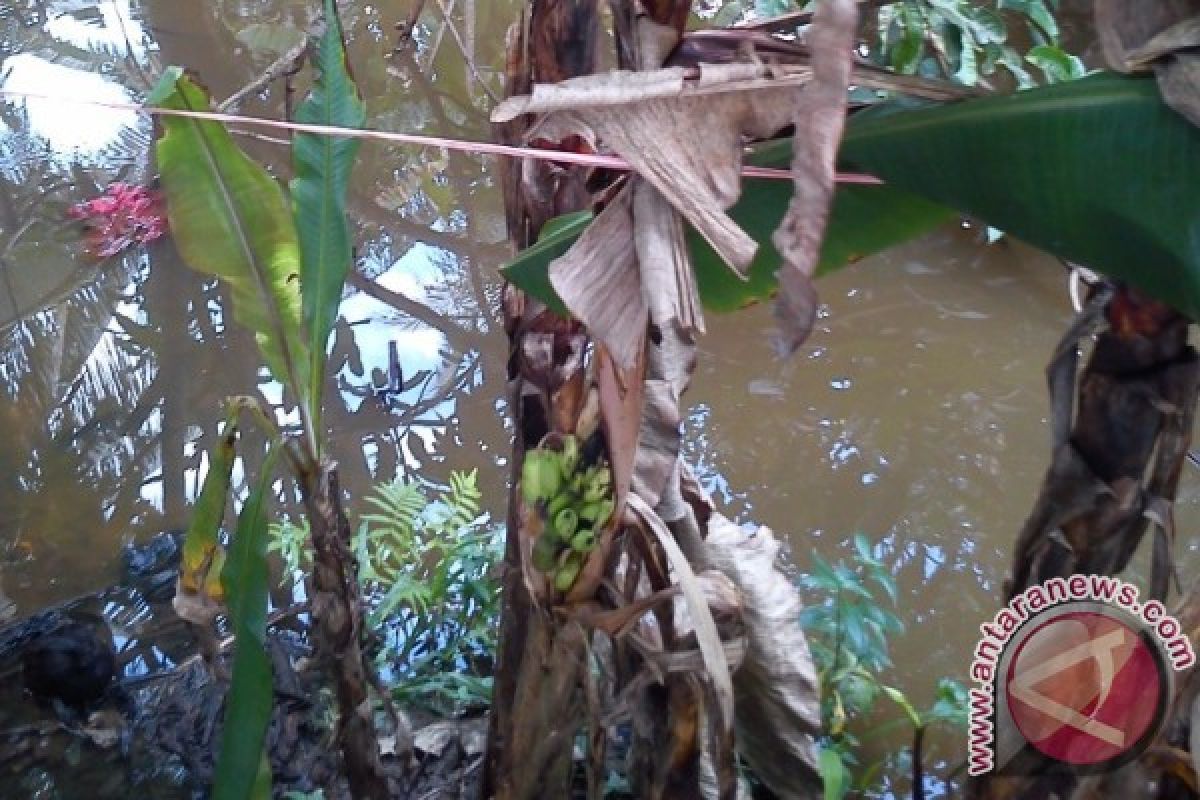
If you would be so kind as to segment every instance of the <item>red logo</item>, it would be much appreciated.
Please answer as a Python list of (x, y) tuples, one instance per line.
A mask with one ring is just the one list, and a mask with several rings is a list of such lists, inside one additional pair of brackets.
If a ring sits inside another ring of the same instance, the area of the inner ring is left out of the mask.
[(1009, 662), (1005, 686), (1011, 719), (1027, 742), (1046, 756), (1073, 765), (1099, 765), (1111, 763), (1146, 743), (1163, 717), (1169, 690), (1168, 673), (1158, 649), (1141, 633), (1109, 610), (1064, 610), (1034, 627), (1020, 642)]

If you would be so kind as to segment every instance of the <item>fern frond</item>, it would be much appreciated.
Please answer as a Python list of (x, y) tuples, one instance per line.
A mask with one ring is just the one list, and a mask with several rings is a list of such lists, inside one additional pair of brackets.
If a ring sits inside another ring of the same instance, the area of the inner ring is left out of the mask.
[(406, 537), (412, 537), (418, 525), (420, 517), (429, 503), (418, 485), (397, 479), (391, 482), (378, 485), (365, 502), (377, 511), (362, 515), (362, 520), (397, 532)]
[(467, 472), (453, 471), (450, 476), (450, 486), (448, 497), (444, 500), (450, 509), (447, 527), (452, 531), (461, 532), (471, 527), (480, 517), (482, 496), (477, 486), (478, 469)]

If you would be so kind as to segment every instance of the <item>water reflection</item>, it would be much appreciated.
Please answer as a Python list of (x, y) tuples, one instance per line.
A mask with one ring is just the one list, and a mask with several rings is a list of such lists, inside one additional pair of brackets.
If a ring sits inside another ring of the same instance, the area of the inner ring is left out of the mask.
[[(975, 231), (951, 229), (820, 281), (825, 310), (806, 351), (787, 362), (776, 362), (766, 344), (767, 309), (710, 319), (686, 413), (687, 456), (724, 511), (740, 521), (766, 523), (787, 536), (801, 569), (814, 550), (837, 559), (857, 530), (878, 541), (878, 554), (898, 576), (909, 635), (896, 644), (897, 681), (919, 702), (930, 698), (932, 675), (964, 673), (978, 622), (992, 613), (1011, 547), (1048, 459), (1043, 365), (1069, 314), (1058, 263), (1010, 241), (984, 248)], [(250, 337), (226, 322), (220, 288), (186, 269), (169, 242), (99, 265), (84, 259), (63, 211), (118, 177), (150, 180), (149, 126), (128, 114), (32, 102), (0, 105), (0, 436), (0, 584), (20, 615), (115, 579), (120, 541), (182, 524), (201, 477), (223, 396), (251, 391), (289, 420), (293, 401), (265, 377)], [(357, 495), (374, 482), (415, 470), (439, 481), (451, 470), (480, 466), (480, 489), (494, 514), (504, 507), (508, 437), (496, 267), (508, 256), (494, 163), (476, 156), (373, 142), (364, 145), (351, 196), (358, 265), (333, 338), (325, 419), (346, 486)], [(219, 99), (247, 84), (307, 20), (311, 3), (264, 0), (182, 3), (171, 0), (18, 3), (0, 0), (4, 87), (107, 98), (141, 98), (160, 63), (195, 67)], [(397, 52), (394, 25), (408, 18), (408, 0), (347, 6), (352, 61), (375, 127), (471, 139), (488, 137), (489, 92), (498, 89), (504, 35), (517, 1), (470, 3), (448, 23), (433, 8)], [(1178, 526), (1184, 531), (1200, 517), (1200, 487), (1190, 469), (1179, 492)], [(286, 177), (287, 150), (261, 137), (240, 136), (244, 148)], [(285, 101), (277, 85), (246, 101), (245, 113), (280, 116)], [(262, 460), (262, 442), (246, 441), (247, 474)], [(460, 37), (477, 66), (465, 68)]]
[[(6, 104), (0, 140), (4, 250), (0, 302), (5, 392), (0, 423), (8, 437), (0, 499), (9, 512), (0, 523), (0, 581), (21, 617), (44, 605), (110, 582), (116, 575), (118, 542), (182, 524), (201, 477), (224, 395), (249, 391), (276, 408), (284, 423), (294, 415), (293, 401), (265, 377), (246, 333), (226, 324), (220, 287), (186, 269), (168, 242), (105, 264), (89, 263), (78, 250), (78, 231), (63, 223), (65, 209), (119, 177), (150, 178), (149, 125), (134, 114), (31, 99)], [(489, 334), (496, 319), (496, 287), (481, 271), (503, 259), (503, 214), (492, 189), (491, 166), (474, 157), (374, 144), (364, 147), (353, 193), (360, 277), (348, 295), (334, 341), (326, 419), (345, 484), (354, 491), (416, 469), (435, 481), (467, 458), (486, 465), (505, 434), (494, 391), (484, 388), (485, 365), (498, 363), (503, 342)], [(219, 97), (250, 81), (287, 29), (303, 30), (311, 3), (140, 3), (41, 3), (36, 11), (0, 3), (5, 38), (4, 89), (119, 102), (141, 99), (160, 63), (183, 63), (197, 69)], [(392, 58), (386, 35), (404, 3), (350, 9), (346, 22), (356, 44), (352, 57), (373, 114), (370, 124), (470, 138), (486, 135), (486, 115), (476, 79), (447, 69), (458, 56), (444, 45), (445, 25), (421, 26), (415, 49)], [(286, 176), (287, 151), (269, 142), (247, 138), (246, 148)], [(276, 86), (247, 104), (248, 113), (281, 115), (281, 94)], [(491, 498), (503, 498), (504, 471), (484, 469), (480, 485)], [(249, 437), (244, 474), (261, 460), (261, 443)], [(409, 88), (406, 103), (392, 101), (397, 81)], [(481, 50), (479, 57), (498, 64), (497, 53)]]

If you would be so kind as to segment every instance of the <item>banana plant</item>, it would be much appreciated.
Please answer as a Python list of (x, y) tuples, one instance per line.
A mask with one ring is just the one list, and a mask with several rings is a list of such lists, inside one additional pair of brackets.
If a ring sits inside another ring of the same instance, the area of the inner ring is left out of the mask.
[[(817, 274), (832, 272), (870, 254), (918, 236), (957, 214), (967, 214), (1052, 253), (1129, 283), (1196, 319), (1200, 315), (1200, 196), (1188, 189), (1200, 179), (1200, 132), (1163, 102), (1154, 79), (1101, 73), (1078, 81), (918, 109), (877, 108), (851, 117), (839, 152), (843, 168), (868, 171), (885, 181), (881, 186), (846, 185), (838, 188)], [(783, 217), (791, 187), (783, 182), (749, 178), (730, 214), (760, 245), (746, 281), (739, 281), (699, 236), (689, 238), (702, 302), (712, 311), (731, 311), (771, 297), (780, 260), (770, 236)], [(503, 270), (511, 282), (555, 308), (563, 308), (546, 278), (549, 262), (566, 251), (591, 220), (587, 213), (552, 220), (537, 245), (524, 251)], [(760, 166), (786, 167), (791, 158), (789, 141), (761, 146), (749, 161)]]
[[(216, 613), (228, 613), (236, 639), (229, 703), (213, 795), (224, 800), (271, 797), (270, 769), (262, 746), (271, 711), (271, 677), (264, 648), (266, 603), (265, 508), (277, 453), (283, 452), (301, 488), (317, 560), (313, 585), (314, 636), (337, 690), (341, 719), (339, 731), (351, 791), (356, 797), (381, 798), (388, 796), (368, 702), (366, 663), (357, 637), (362, 629), (358, 590), (348, 558), (349, 527), (340, 503), (335, 470), (322, 458), (321, 406), (327, 346), (352, 258), (345, 197), (358, 146), (351, 138), (298, 134), (292, 141), (294, 176), (287, 191), (260, 165), (240, 150), (221, 123), (173, 113), (210, 110), (207, 90), (183, 70), (175, 66), (166, 71), (148, 102), (163, 111), (156, 153), (174, 240), (188, 266), (220, 279), (231, 292), (233, 319), (253, 333), (265, 365), (296, 401), (300, 419), (300, 432), (284, 436), (257, 402), (234, 398), (189, 530), (176, 600), (180, 614), (204, 628)], [(301, 122), (353, 128), (364, 125), (365, 107), (348, 69), (335, 0), (324, 0), (325, 27), (314, 48), (314, 87), (296, 114)], [(229, 492), (239, 421), (245, 415), (265, 431), (275, 445), (241, 511), (227, 556), (218, 534)]]

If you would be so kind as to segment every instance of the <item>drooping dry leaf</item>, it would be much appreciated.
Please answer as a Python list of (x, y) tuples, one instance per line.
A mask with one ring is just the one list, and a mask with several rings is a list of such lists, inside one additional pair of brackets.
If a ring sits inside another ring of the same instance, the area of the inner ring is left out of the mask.
[(635, 246), (645, 299), (651, 319), (657, 326), (664, 327), (675, 321), (688, 333), (701, 333), (705, 331), (698, 290), (680, 216), (653, 185), (643, 180), (634, 180), (633, 217), (635, 224)]
[(1200, 46), (1200, 16), (1194, 16), (1176, 23), (1156, 34), (1143, 44), (1125, 53), (1125, 59), (1132, 69), (1141, 67), (1153, 61), (1173, 54), (1181, 50), (1188, 50)]
[(834, 191), (835, 161), (844, 126), (846, 101), (851, 75), (858, 14), (855, 0), (826, 0), (818, 5), (808, 37), (813, 63), (813, 80), (803, 91), (795, 108), (795, 131), (792, 169), (794, 192), (788, 211), (772, 239), (783, 260), (779, 273), (780, 294), (774, 312), (780, 325), (778, 347), (785, 354), (792, 354), (807, 338), (816, 316), (816, 294), (812, 284)]
[(654, 100), (685, 99), (717, 94), (736, 93), (745, 89), (760, 89), (787, 86), (797, 88), (807, 83), (810, 73), (807, 69), (784, 68), (776, 70), (757, 64), (740, 63), (723, 65), (702, 65), (694, 70), (678, 67), (634, 71), (620, 70), (575, 78), (555, 84), (536, 84), (528, 95), (510, 97), (495, 107), (491, 116), (493, 122), (502, 123), (510, 121), (522, 114), (580, 110), (594, 110), (634, 105)]
[(1195, 52), (1200, 43), (1200, 0), (1142, 0), (1134, 4), (1123, 0), (1096, 0), (1094, 5), (1096, 29), (1102, 44), (1107, 62), (1114, 69), (1125, 72), (1153, 68), (1165, 102), (1196, 125), (1200, 126), (1200, 53)]
[(604, 343), (619, 366), (627, 370), (635, 363), (644, 341), (648, 313), (643, 298), (641, 281), (634, 251), (630, 190), (626, 186), (588, 227), (568, 252), (549, 265), (549, 280), (567, 307), (588, 329), (595, 338)]
[(622, 508), (626, 496), (630, 489), (639, 443), (639, 431), (645, 387), (645, 357), (638, 358), (633, 369), (623, 370), (608, 353), (607, 347), (601, 345), (596, 348), (596, 375), (600, 404), (600, 415), (604, 425), (609, 453), (617, 512)]
[(1164, 100), (1167, 104), (1186, 118), (1194, 125), (1200, 127), (1200, 56), (1193, 53), (1176, 55), (1167, 64), (1155, 68), (1157, 81)]
[(629, 494), (628, 507), (641, 521), (645, 530), (655, 536), (666, 553), (687, 604), (697, 639), (697, 643), (717, 705), (717, 725), (722, 731), (732, 727), (734, 703), (732, 681), (726, 656), (717, 628), (696, 575), (666, 525), (638, 494)]
[(695, 340), (675, 319), (657, 328), (655, 345), (647, 348), (647, 368), (645, 386), (646, 400), (643, 411), (633, 486), (635, 490), (669, 522), (677, 519), (663, 509), (664, 497), (672, 509), (678, 510), (683, 502), (679, 496), (679, 455), (682, 444), (682, 417), (679, 407), (679, 401), (690, 382), (696, 363)]
[(1129, 58), (1129, 54), (1139, 49), (1160, 33), (1178, 23), (1200, 14), (1200, 3), (1196, 0), (1141, 0), (1135, 4), (1124, 0), (1094, 0), (1094, 10), (1096, 31), (1104, 51), (1105, 58), (1110, 68), (1124, 72), (1132, 71), (1140, 66), (1136, 61)]
[(757, 246), (724, 212), (740, 194), (741, 145), (744, 137), (762, 138), (777, 132), (790, 121), (790, 112), (808, 75), (791, 72), (776, 73), (757, 64), (732, 64), (633, 72), (619, 71), (535, 87), (530, 96), (510, 98), (495, 109), (492, 120), (502, 122), (524, 113), (550, 114), (530, 134), (556, 142), (571, 134), (592, 137), (624, 158), (682, 214), (734, 271), (743, 277)]
[(710, 563), (732, 580), (742, 595), (743, 618), (748, 644), (744, 662), (734, 675), (738, 748), (766, 785), (779, 797), (812, 798), (820, 796), (821, 781), (817, 769), (817, 749), (815, 739), (821, 729), (817, 675), (799, 621), (802, 604), (794, 584), (775, 566), (780, 544), (765, 526), (750, 534), (716, 512), (709, 518), (707, 547)]
[(674, 473), (681, 446), (680, 428), (682, 420), (677, 396), (667, 381), (647, 379), (644, 386), (645, 399), (632, 485), (632, 490), (653, 506), (657, 506), (667, 483)]

